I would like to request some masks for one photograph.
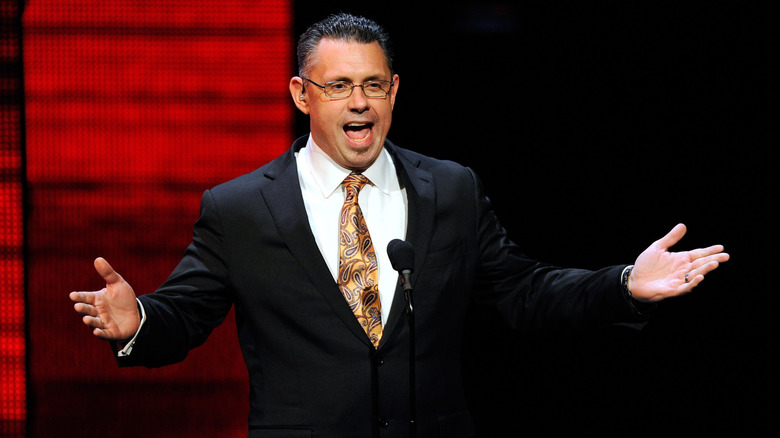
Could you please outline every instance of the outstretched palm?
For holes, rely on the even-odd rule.
[[[71,292],[70,299],[75,302],[74,309],[83,316],[83,323],[92,328],[94,335],[107,340],[121,340],[131,338],[138,329],[140,322],[140,314],[137,306],[135,293],[130,285],[102,258],[97,258],[94,263],[96,270],[106,282],[106,286],[103,290],[89,292],[83,291]]]
[[[678,224],[665,236],[652,244],[636,259],[635,266],[631,273],[628,286],[633,297],[641,301],[652,302],[688,293],[701,282],[706,274],[718,267],[719,263],[726,262],[729,258],[722,245],[715,245],[705,248],[679,252],[670,252],[669,248],[676,244],[686,233],[686,227],[682,224]]]

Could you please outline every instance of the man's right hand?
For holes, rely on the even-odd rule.
[[[106,282],[106,288],[95,292],[75,291],[69,294],[70,299],[75,302],[74,308],[82,317],[84,324],[93,329],[93,334],[102,339],[119,341],[132,338],[138,330],[140,323],[140,315],[135,294],[132,288],[109,264],[104,258],[97,258],[93,263],[98,273]]]

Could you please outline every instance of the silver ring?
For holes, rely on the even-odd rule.
[[[690,272],[689,272],[685,274],[685,279],[684,277],[685,283],[689,283],[690,279],[689,281],[689,276]]]

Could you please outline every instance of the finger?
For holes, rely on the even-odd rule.
[[[79,313],[80,315],[85,316],[97,316],[98,313],[95,307],[87,304],[81,303],[76,303],[74,306],[75,311]]]
[[[703,265],[686,273],[683,284],[678,289],[678,293],[682,294],[690,292],[694,288],[705,278],[705,275],[717,268],[720,264],[716,261],[711,261]]]
[[[728,261],[730,257],[728,253],[718,253],[693,260],[691,263],[691,270],[697,269],[712,262],[721,263]]]
[[[101,329],[105,328],[105,324],[103,320],[101,318],[87,315],[82,318],[83,323],[88,326],[95,329]]]
[[[684,283],[678,287],[677,291],[678,295],[686,294],[690,292],[704,279],[704,275],[698,275],[694,276],[694,275],[690,273],[688,277],[689,281]]]
[[[705,248],[700,248],[689,251],[689,254],[692,260],[694,260],[710,256],[717,254],[723,253],[724,249],[723,245],[715,245]],[[725,255],[728,257],[728,254]]]
[[[94,304],[95,300],[95,293],[93,292],[74,291],[69,294],[69,298],[73,301],[79,303]]]
[[[95,268],[98,273],[104,280],[108,284],[112,284],[117,282],[121,280],[121,276],[117,273],[105,259],[101,257],[95,258],[94,264]]]
[[[676,225],[672,230],[659,240],[655,242],[655,245],[665,250],[673,246],[680,241],[687,231],[687,227],[681,223]]]
[[[703,281],[705,277],[704,274],[697,271],[689,271],[686,275],[683,283],[679,286],[677,290],[678,294],[684,294],[690,292]]]
[[[690,271],[689,275],[689,279],[693,277],[703,276],[716,269],[719,265],[718,261],[711,261],[699,267],[694,270]]]

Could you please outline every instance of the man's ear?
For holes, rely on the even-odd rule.
[[[292,98],[296,106],[299,110],[305,114],[309,114],[310,109],[308,104],[302,77],[294,76],[290,81],[289,87]]]
[[[395,108],[394,107],[395,102],[398,89],[399,88],[400,80],[399,76],[396,73],[393,77],[394,85],[391,89],[390,92],[390,97],[391,107]]]

